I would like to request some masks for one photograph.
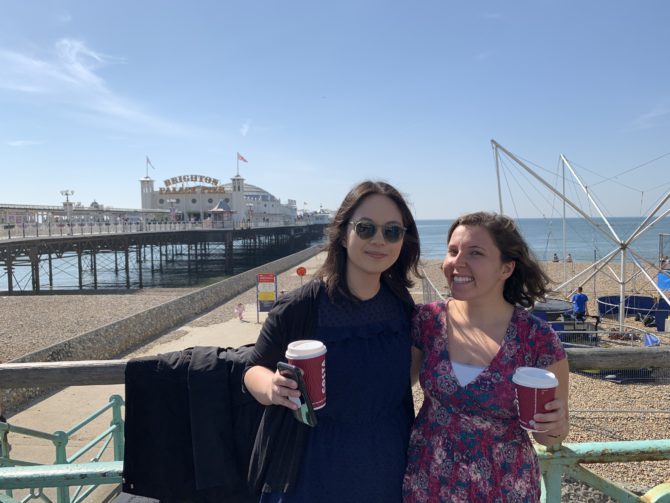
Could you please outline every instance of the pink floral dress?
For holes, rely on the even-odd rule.
[[[408,463],[403,486],[404,503],[424,502],[503,503],[540,501],[540,470],[528,433],[519,426],[513,385],[511,379],[516,368],[521,366],[546,367],[566,357],[559,339],[547,323],[531,315],[522,308],[516,307],[499,351],[487,367],[471,382],[465,386],[460,385],[452,369],[447,343],[447,302],[439,301],[419,307],[413,321],[412,331],[413,343],[424,352],[420,376],[425,399],[413,426],[408,454]]]

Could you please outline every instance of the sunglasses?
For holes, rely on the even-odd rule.
[[[364,220],[360,220],[358,221],[352,221],[348,222],[354,227],[354,230],[358,237],[364,240],[370,239],[374,237],[379,229],[381,229],[384,240],[389,243],[395,243],[401,240],[404,236],[406,228],[396,223],[390,223],[382,225],[378,225],[370,221]]]

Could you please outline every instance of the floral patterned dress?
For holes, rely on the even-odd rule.
[[[516,307],[498,353],[484,370],[471,382],[464,387],[459,384],[451,365],[447,342],[447,302],[439,301],[419,307],[413,321],[412,334],[414,344],[424,352],[420,376],[425,398],[412,430],[408,455],[408,465],[404,479],[403,494],[405,503],[426,502],[468,502],[504,503],[538,501],[540,497],[540,469],[528,433],[520,427],[511,377],[517,367],[528,366],[544,368],[566,357],[558,338],[548,324]]]

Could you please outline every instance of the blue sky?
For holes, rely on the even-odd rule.
[[[60,204],[60,189],[75,190],[74,199],[87,205],[94,200],[113,207],[140,207],[139,178],[144,176],[146,154],[156,168],[148,173],[158,181],[181,174],[201,174],[226,180],[235,174],[237,151],[250,161],[239,169],[248,182],[260,186],[282,199],[297,199],[298,206],[336,208],[352,185],[365,178],[386,179],[407,195],[418,218],[448,218],[476,209],[498,209],[492,139],[535,165],[549,179],[555,180],[560,153],[573,163],[609,215],[642,215],[670,186],[670,66],[668,62],[670,4],[664,1],[525,1],[495,2],[342,0],[337,2],[276,1],[68,1],[4,0],[0,22],[0,203]],[[556,210],[556,200],[548,195],[541,208],[521,177],[506,197],[515,201],[504,209],[515,216],[539,216]]]

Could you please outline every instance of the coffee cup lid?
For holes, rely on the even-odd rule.
[[[552,372],[543,369],[532,367],[519,367],[516,370],[511,380],[516,384],[527,387],[538,388],[553,388],[558,386],[558,380]]]
[[[300,341],[295,341],[289,344],[286,353],[286,357],[295,359],[310,358],[322,355],[322,354],[326,353],[326,347],[321,341],[313,340],[298,340]]]

